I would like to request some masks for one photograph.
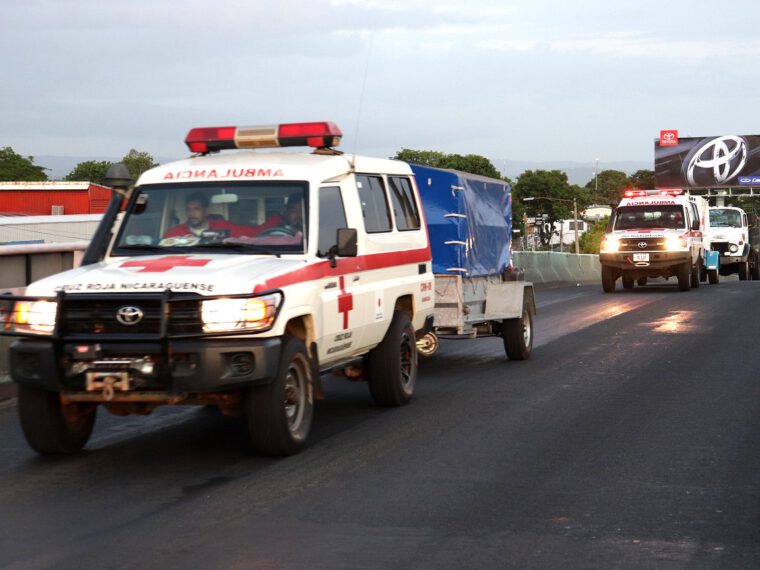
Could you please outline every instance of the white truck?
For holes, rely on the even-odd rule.
[[[709,280],[712,285],[718,282],[717,257],[703,238],[703,232],[709,225],[706,200],[700,197],[684,195],[681,190],[628,190],[610,220],[606,234],[600,245],[601,278],[603,290],[608,293],[614,291],[617,278],[621,278],[624,289],[632,289],[635,283],[641,286],[646,285],[648,278],[661,277],[668,278],[676,276],[680,290],[684,291],[701,286],[700,282]]]
[[[114,194],[80,267],[31,283],[23,296],[0,296],[0,334],[19,337],[10,348],[10,375],[18,385],[18,408],[22,430],[30,446],[41,454],[72,454],[87,444],[100,406],[116,415],[149,414],[158,406],[175,404],[214,405],[227,415],[244,415],[252,447],[267,455],[290,455],[304,446],[311,427],[315,400],[323,397],[321,374],[333,371],[364,378],[377,405],[402,406],[413,397],[418,365],[417,341],[433,330],[435,283],[428,230],[412,167],[401,161],[346,155],[335,149],[342,134],[334,123],[317,122],[258,127],[216,127],[192,129],[185,140],[194,156],[146,171],[132,188],[125,168],[118,164],[110,174]],[[493,332],[513,338],[532,309],[531,299],[520,297],[520,305],[510,312],[501,305]],[[274,152],[268,147],[310,146],[312,153]]]
[[[756,238],[756,232],[750,226],[747,213],[741,208],[731,206],[727,207],[709,207],[710,227],[709,235],[714,249],[720,254],[720,275],[738,274],[739,280],[760,279],[760,267],[758,263],[758,242]]]

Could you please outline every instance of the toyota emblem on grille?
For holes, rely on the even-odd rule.
[[[640,249],[645,249],[647,246],[648,245],[647,242],[643,241],[642,242],[638,242],[638,244],[637,244]]]
[[[144,315],[143,310],[138,307],[132,306],[123,306],[116,311],[116,319],[120,324],[129,326],[138,324],[143,319]]]

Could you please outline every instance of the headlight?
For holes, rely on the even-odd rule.
[[[665,239],[665,249],[668,251],[675,251],[687,249],[688,245],[685,239],[679,237],[673,236],[667,236]]]
[[[732,243],[729,247],[729,251],[732,253],[736,253],[738,251],[738,247],[737,245]]]
[[[600,253],[614,253],[618,252],[619,248],[619,239],[612,237],[608,237],[603,239],[600,245]]]
[[[280,293],[249,298],[218,299],[202,301],[201,313],[204,332],[216,332],[248,330],[253,331],[265,329],[271,326],[275,319],[282,297]]]
[[[47,334],[52,334],[55,325],[57,312],[57,303],[48,301],[20,301],[15,303],[14,309],[10,319],[10,323],[15,326],[16,331],[21,332],[33,332]]]

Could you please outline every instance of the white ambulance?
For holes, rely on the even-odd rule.
[[[710,236],[715,249],[720,254],[720,275],[738,274],[739,280],[760,279],[760,266],[757,253],[758,244],[753,238],[754,228],[750,228],[747,212],[737,207],[730,206],[726,207],[709,207],[709,214],[711,226]]]
[[[23,431],[30,446],[42,454],[77,452],[90,437],[98,405],[115,414],[147,414],[161,404],[217,405],[225,414],[244,414],[253,447],[264,454],[289,455],[302,448],[311,427],[314,400],[322,397],[320,373],[334,368],[364,375],[375,402],[388,407],[405,404],[412,398],[417,372],[416,337],[430,330],[434,305],[430,244],[411,167],[399,161],[345,155],[334,149],[342,134],[333,123],[319,122],[248,128],[225,127],[192,129],[185,140],[195,156],[146,171],[132,188],[122,181],[123,191],[113,199],[80,267],[33,283],[22,297],[2,297],[1,332],[19,337],[11,347],[10,372],[19,389],[18,407]],[[232,150],[310,145],[312,153]]]
[[[703,230],[708,222],[706,201],[702,198],[684,195],[680,189],[672,190],[628,190],[611,218],[607,233],[600,244],[600,257],[602,286],[605,292],[614,292],[617,278],[621,278],[624,289],[632,289],[635,283],[641,286],[646,285],[648,278],[676,276],[681,292],[700,286],[700,281],[717,279],[717,266],[710,255],[711,266],[705,266],[706,250],[702,235]]]

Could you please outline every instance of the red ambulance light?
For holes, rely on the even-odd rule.
[[[278,139],[280,146],[307,146],[319,148],[337,146],[340,142],[342,133],[338,126],[331,122],[312,122],[310,123],[303,123],[281,124],[278,129]]]
[[[678,196],[682,194],[683,190],[679,188],[665,188],[660,190],[660,194],[666,196]]]
[[[192,152],[205,153],[216,150],[236,148],[235,139],[236,131],[236,127],[207,127],[203,128],[194,128],[188,134],[185,140],[186,144]]]
[[[624,197],[628,198],[639,197],[643,197],[647,196],[647,192],[644,190],[629,190],[631,189],[624,191]]]
[[[264,148],[270,148],[292,146],[308,146],[317,148],[332,147],[339,145],[343,132],[332,122],[313,122],[303,123],[284,124],[277,126],[241,127],[213,127],[195,128],[190,131],[185,140],[189,148],[193,152],[205,154],[211,152],[225,149]]]

